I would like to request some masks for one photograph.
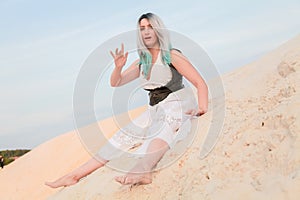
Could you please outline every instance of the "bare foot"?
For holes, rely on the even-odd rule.
[[[64,176],[55,181],[51,182],[45,182],[45,186],[46,185],[52,188],[56,188],[64,186],[64,187],[69,186],[76,184],[79,180],[73,175],[67,175],[65,176]]]
[[[120,183],[124,185],[144,185],[152,183],[152,175],[149,171],[149,173],[129,173],[124,176],[121,176],[115,177],[115,180]]]

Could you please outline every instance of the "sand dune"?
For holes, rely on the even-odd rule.
[[[81,143],[79,138],[75,131],[67,133],[41,145],[5,168],[0,173],[1,199],[143,199],[261,199],[300,199],[300,116],[299,112],[300,104],[300,36],[298,36],[254,62],[240,68],[222,77],[224,83],[226,95],[225,107],[226,115],[222,132],[217,144],[212,152],[205,159],[199,159],[199,154],[211,122],[210,123],[212,109],[204,116],[194,120],[192,125],[199,125],[198,133],[192,145],[181,158],[162,170],[155,172],[152,184],[144,186],[122,186],[114,181],[114,176],[121,174],[107,167],[100,169],[83,179],[76,185],[70,187],[58,189],[50,189],[43,185],[45,180],[52,180],[66,173],[87,160],[91,156]],[[117,129],[112,122],[112,118],[104,121],[108,137]],[[95,148],[89,149],[92,153],[101,145],[93,140]],[[170,159],[174,154],[170,151],[163,159]],[[133,112],[136,116],[142,108]],[[126,159],[119,161],[126,163]]]

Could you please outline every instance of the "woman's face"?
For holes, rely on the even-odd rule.
[[[140,21],[140,30],[142,37],[144,43],[147,48],[152,48],[157,47],[157,48],[159,47],[158,43],[158,39],[155,32],[153,28],[149,22],[148,19],[144,18]]]

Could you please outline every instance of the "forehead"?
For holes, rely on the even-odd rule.
[[[150,24],[149,20],[147,18],[143,18],[140,22],[140,26],[149,26]]]

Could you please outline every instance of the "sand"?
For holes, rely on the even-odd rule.
[[[114,176],[123,174],[108,167],[99,169],[82,180],[76,185],[64,188],[52,189],[43,185],[46,180],[53,180],[68,172],[88,160],[101,144],[92,135],[87,136],[90,149],[86,149],[76,131],[69,132],[42,144],[0,171],[1,199],[49,199],[53,200],[62,199],[149,199],[153,200],[162,199],[273,199],[300,199],[300,120],[299,112],[300,102],[300,36],[298,36],[257,60],[221,77],[225,88],[225,118],[222,130],[215,148],[206,158],[200,159],[199,155],[210,127],[213,108],[205,115],[193,121],[193,125],[199,125],[198,132],[192,144],[183,155],[169,166],[154,173],[152,184],[141,186],[122,186],[114,181]],[[109,138],[117,129],[111,118],[101,122]],[[170,151],[165,156],[162,161],[174,158],[175,153]],[[138,115],[144,108],[132,111],[133,116]],[[97,124],[83,128],[88,130]],[[118,161],[126,163],[126,159]]]

